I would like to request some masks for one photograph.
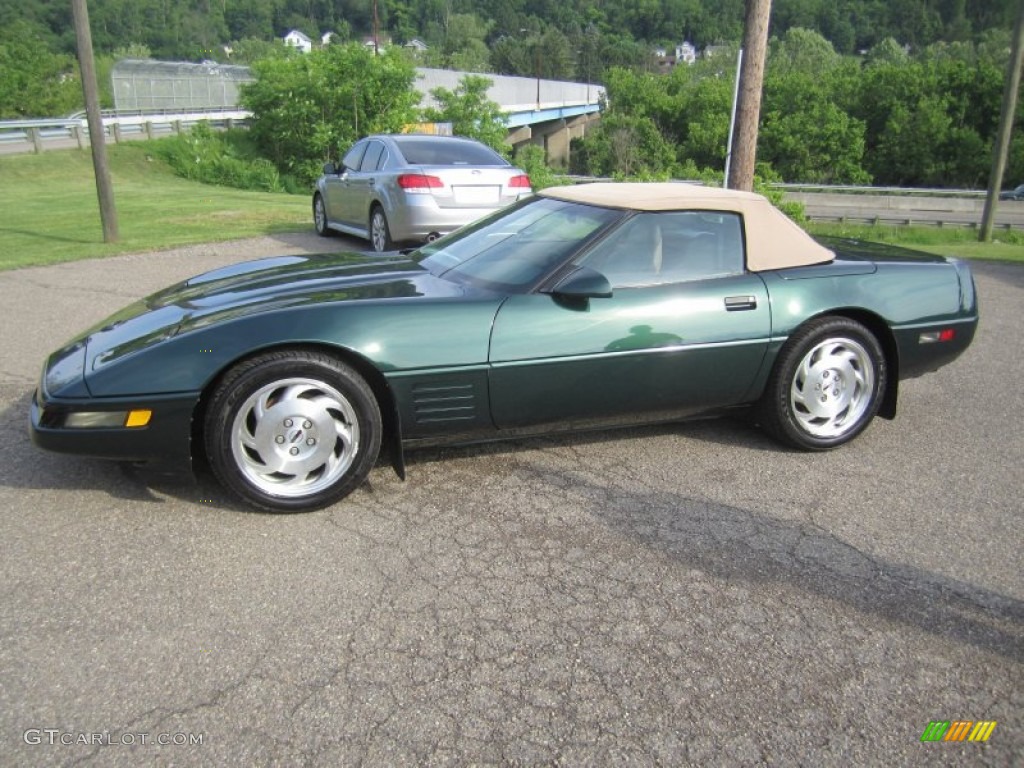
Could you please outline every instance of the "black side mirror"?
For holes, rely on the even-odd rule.
[[[337,170],[334,163],[328,162],[323,165],[323,175],[333,175],[337,173]]]
[[[582,266],[558,282],[551,291],[554,296],[569,299],[611,298],[612,294],[611,284],[603,274],[586,266]]]

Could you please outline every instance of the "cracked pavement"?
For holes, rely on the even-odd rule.
[[[1024,580],[1021,565],[1024,396],[1018,327],[1024,298],[1024,266],[974,264],[983,314],[975,344],[961,359],[937,373],[904,383],[897,421],[878,420],[854,443],[836,452],[811,455],[787,451],[741,421],[721,420],[412,452],[404,484],[382,463],[350,498],[325,511],[295,516],[258,514],[236,504],[211,481],[145,475],[113,464],[38,452],[26,436],[27,405],[44,357],[74,333],[142,295],[195,273],[250,256],[362,247],[354,240],[287,236],[0,273],[0,293],[10,320],[3,337],[0,514],[0,762],[11,765],[555,765],[948,764],[1017,765],[1024,750]],[[57,729],[63,734],[202,734],[200,745],[26,743],[27,729]],[[929,720],[998,720],[986,744],[920,743]]]

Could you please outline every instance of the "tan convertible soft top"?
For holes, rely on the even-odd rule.
[[[633,183],[599,182],[573,186],[551,187],[537,193],[550,198],[614,208],[657,212],[683,210],[701,210],[734,212],[742,215],[745,229],[747,268],[752,271],[762,271],[830,262],[835,258],[834,253],[816,242],[803,230],[762,196],[757,194],[684,183]]]

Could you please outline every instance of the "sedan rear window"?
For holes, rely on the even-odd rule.
[[[402,137],[393,139],[408,163],[414,165],[455,165],[478,166],[506,166],[510,165],[500,155],[484,145],[467,141],[439,141],[433,138],[421,137]]]

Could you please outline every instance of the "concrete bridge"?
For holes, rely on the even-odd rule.
[[[522,77],[482,74],[493,82],[487,94],[489,99],[499,104],[508,117],[509,141],[515,148],[531,143],[542,147],[550,164],[568,166],[570,139],[583,137],[588,127],[598,120],[601,102],[605,97],[605,89],[603,85]],[[417,79],[415,86],[423,96],[422,105],[437,106],[429,92],[440,86],[453,91],[465,75],[474,73],[417,67]]]

